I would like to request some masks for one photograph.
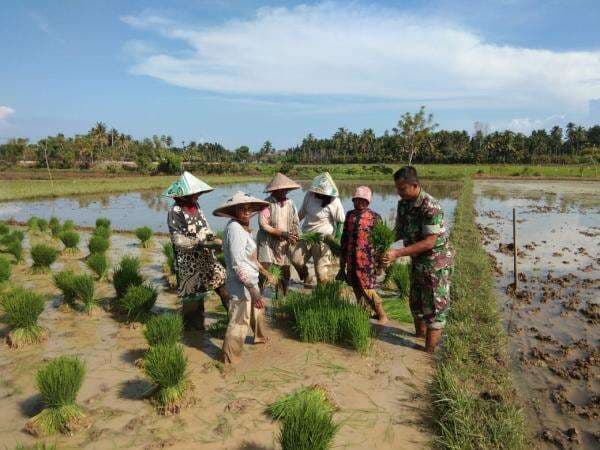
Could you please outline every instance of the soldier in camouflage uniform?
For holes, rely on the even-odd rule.
[[[397,190],[402,199],[398,203],[396,222],[396,240],[403,240],[404,248],[390,250],[385,260],[389,263],[402,256],[412,256],[412,265],[410,295],[410,306],[416,328],[416,337],[426,337],[426,350],[432,354],[439,342],[442,330],[445,324],[450,300],[450,279],[453,269],[453,253],[447,238],[443,212],[440,203],[422,189],[416,170],[412,167],[403,167],[393,174]]]

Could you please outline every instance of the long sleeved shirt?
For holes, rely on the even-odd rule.
[[[230,295],[239,299],[243,299],[250,300],[250,296],[247,286],[258,286],[259,274],[256,243],[249,232],[240,224],[232,219],[227,225],[224,231],[223,242],[223,249],[227,270],[226,288]]]

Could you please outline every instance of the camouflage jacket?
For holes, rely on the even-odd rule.
[[[434,248],[413,258],[413,264],[417,269],[426,270],[437,270],[452,266],[453,262],[453,252],[448,241],[443,211],[439,202],[421,188],[419,195],[414,201],[402,200],[398,202],[395,230],[397,240],[403,240],[405,247],[414,244],[433,234],[437,236]]]

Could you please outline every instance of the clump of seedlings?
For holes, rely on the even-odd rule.
[[[343,294],[341,283],[334,282],[320,284],[310,293],[291,292],[286,299],[281,302],[280,313],[293,321],[300,340],[307,342],[323,342],[341,345],[347,345],[363,353],[369,349],[371,342],[371,330],[368,313],[361,307],[350,303],[348,298]]]
[[[94,278],[90,275],[82,274],[74,277],[73,282],[73,288],[76,298],[82,302],[84,311],[90,314],[95,306],[97,305],[98,301],[95,297],[95,283]]]
[[[65,250],[70,253],[73,253],[77,252],[80,240],[80,236],[78,232],[71,230],[63,231],[59,234],[59,238],[65,247]]]
[[[322,242],[323,238],[321,234],[316,232],[306,232],[308,233],[304,233],[300,236],[299,240],[305,242],[309,244],[317,244]]]
[[[184,354],[182,346],[178,344],[174,345],[169,345],[159,344],[150,348],[144,361],[144,370],[147,376],[151,379],[155,386],[153,394],[153,399],[159,411],[164,414],[176,414],[185,406],[187,399],[186,393],[191,387],[187,365],[187,360]]]
[[[110,246],[110,243],[108,239],[102,236],[98,235],[92,234],[88,242],[88,247],[90,254],[103,254],[107,251]]]
[[[9,227],[4,221],[0,221],[0,236],[3,236],[9,233],[10,232],[10,228]]]
[[[410,278],[411,268],[410,264],[395,263],[391,266],[391,270],[390,277],[396,286],[400,298],[408,298],[410,290]]]
[[[62,226],[63,231],[73,231],[75,228],[75,224],[73,220],[69,219],[67,220],[65,220]]]
[[[146,226],[145,227],[141,227],[136,229],[135,232],[136,237],[139,239],[140,243],[143,248],[148,248],[150,245],[153,234],[153,233],[152,229]]]
[[[116,307],[126,315],[128,322],[145,322],[151,315],[151,311],[157,299],[158,293],[154,287],[149,285],[140,285],[136,286],[130,286],[124,295],[116,300]]]
[[[163,345],[172,346],[181,342],[183,333],[183,321],[180,314],[170,313],[164,313],[153,317],[147,322],[144,334],[149,346]]]
[[[40,315],[44,311],[45,300],[41,295],[21,288],[17,288],[4,294],[0,300],[0,305],[3,312],[2,320],[10,326],[11,330],[8,335],[7,340],[10,347],[16,348],[31,344],[42,342],[46,339],[47,333],[37,322]]]
[[[31,216],[27,221],[27,225],[28,229],[30,232],[34,232],[39,230],[38,225],[37,226],[39,218],[35,216]]]
[[[106,279],[107,274],[109,265],[108,259],[105,254],[97,253],[93,253],[86,258],[86,264],[96,275],[99,280]]]
[[[227,328],[229,324],[229,320],[227,315],[220,317],[215,321],[210,324],[206,329],[207,333],[211,336],[217,338],[223,339],[225,336]]]
[[[110,238],[111,232],[110,228],[105,226],[97,226],[94,230],[92,234],[92,236],[96,236],[101,237],[107,240]]]
[[[104,227],[110,230],[111,222],[108,218],[100,217],[96,219],[95,225],[97,228]]]
[[[272,280],[269,284],[274,287],[277,287],[279,283],[281,280],[283,273],[281,267],[273,264],[272,263],[267,270],[270,274],[272,278]]]
[[[24,238],[24,234],[18,230],[14,230],[3,235],[0,239],[0,243],[3,247],[3,251],[14,256],[16,262],[18,263],[23,260],[23,247],[22,242]]]
[[[41,272],[49,270],[50,266],[55,262],[60,252],[56,248],[49,246],[45,244],[38,244],[31,247],[31,257],[33,262],[32,267],[33,272]]]
[[[334,437],[339,430],[340,424],[334,422],[333,417],[336,408],[330,400],[326,391],[319,385],[306,388],[302,388],[288,395],[282,397],[267,408],[267,412],[273,419],[281,421],[281,429],[277,439],[284,450],[292,449],[297,450],[325,450],[331,448]]]
[[[4,257],[0,255],[0,283],[9,280],[12,272],[11,265],[10,261]]]
[[[53,237],[58,237],[59,235],[62,231],[62,227],[59,220],[55,217],[54,216],[50,218],[49,223],[49,228]]]
[[[117,298],[122,297],[130,286],[138,286],[142,284],[144,280],[140,272],[140,262],[138,258],[131,256],[124,256],[113,272],[113,285],[115,289]]]
[[[165,278],[167,282],[171,288],[175,288],[177,284],[175,262],[175,258],[173,246],[170,241],[163,244],[163,253],[166,259],[166,263],[163,266],[163,271]]]
[[[42,218],[38,218],[37,221],[37,229],[41,232],[43,233],[48,231],[49,224],[47,220]]]
[[[394,229],[389,227],[384,221],[378,221],[374,226],[371,233],[370,239],[374,250],[376,254],[382,257],[390,250],[395,241],[395,233]]]
[[[55,286],[62,292],[63,298],[63,303],[69,306],[73,307],[76,297],[74,286],[76,277],[75,273],[69,270],[63,270],[53,275],[53,281]]]
[[[52,360],[39,370],[36,377],[37,386],[42,397],[45,408],[25,425],[25,430],[36,436],[45,436],[54,434],[58,432],[69,434],[80,429],[86,428],[91,424],[80,407],[75,403],[77,395],[82,385],[85,373],[85,364],[77,357],[62,356]]]

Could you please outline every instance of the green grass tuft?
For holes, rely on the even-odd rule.
[[[42,218],[38,218],[37,221],[37,227],[40,232],[47,232],[48,230],[49,224],[47,220]]]
[[[385,298],[383,301],[383,306],[386,313],[388,317],[399,322],[404,323],[413,323],[413,318],[410,309],[407,297],[395,297],[391,298]]]
[[[144,370],[146,374],[152,381],[156,387],[154,394],[154,400],[161,411],[177,412],[184,400],[184,395],[188,385],[188,379],[189,375],[187,365],[187,360],[185,356],[181,345],[178,344],[174,345],[158,345],[150,347],[148,352],[144,361]]]
[[[105,279],[108,271],[109,264],[108,259],[105,254],[93,253],[86,258],[86,264],[96,275],[99,280]]]
[[[6,258],[2,256],[0,256],[0,283],[9,280],[12,272],[11,264],[9,260]]]
[[[101,237],[108,240],[109,239],[111,234],[111,230],[109,227],[103,226],[97,226],[94,230],[92,234],[92,236],[96,236]]]
[[[73,220],[69,219],[67,220],[65,220],[62,226],[63,231],[73,231],[75,228],[75,224]]]
[[[32,232],[34,231],[38,231],[39,229],[37,225],[39,218],[35,216],[33,216],[28,219],[27,224],[28,230]]]
[[[273,279],[272,285],[273,287],[277,287],[282,278],[283,272],[281,268],[282,267],[276,266],[278,265],[271,264],[267,270],[271,275]]]
[[[43,244],[36,244],[31,249],[31,255],[33,262],[32,268],[36,271],[44,271],[49,269],[51,265],[55,262],[60,252],[56,248]]]
[[[224,316],[217,318],[217,320],[209,325],[206,329],[207,333],[211,336],[217,338],[224,339],[225,335],[229,322],[228,316],[224,315]]]
[[[108,218],[100,217],[96,219],[95,226],[98,227],[103,227],[110,228],[111,224],[111,222]]]
[[[395,241],[395,233],[394,229],[389,227],[384,221],[378,221],[374,226],[371,233],[370,239],[374,250],[377,255],[383,256],[391,248]]]
[[[143,278],[140,272],[140,262],[137,257],[129,256],[124,256],[117,267],[113,270],[113,285],[115,289],[117,298],[122,297],[130,286],[140,286],[143,282]]]
[[[4,221],[0,221],[0,236],[3,236],[9,233],[10,232],[10,228],[9,227]]]
[[[163,253],[167,260],[167,263],[171,274],[175,274],[175,258],[173,246],[171,242],[169,241],[170,242],[165,242],[163,245]]]
[[[65,249],[71,252],[76,251],[80,241],[80,235],[76,231],[68,230],[67,231],[63,231],[59,234],[59,238],[65,247]]]
[[[73,306],[76,298],[76,295],[74,285],[76,276],[74,272],[69,270],[63,270],[53,275],[53,281],[55,286],[62,292],[63,298],[63,302],[69,306]]]
[[[183,323],[181,315],[173,313],[166,313],[152,317],[147,323],[144,331],[144,335],[149,345],[153,346],[162,344],[167,345],[174,345],[181,342],[183,334]]]
[[[12,347],[19,347],[25,345],[42,342],[45,338],[45,332],[37,323],[39,317],[43,311],[45,306],[45,298],[38,294],[21,288],[17,288],[1,295],[0,306],[3,312],[2,321],[10,326],[9,340]]]
[[[147,285],[140,285],[138,286],[130,286],[122,297],[118,298],[116,304],[119,309],[126,314],[128,321],[132,322],[137,321],[144,322],[150,317],[152,309],[157,299],[158,293],[154,287]]]
[[[75,277],[73,281],[73,288],[76,298],[82,302],[84,310],[89,313],[92,311],[93,307],[97,305],[98,301],[95,297],[95,283],[94,279],[91,275],[83,274]]]
[[[110,243],[109,239],[102,236],[93,234],[90,238],[88,243],[88,247],[90,254],[104,254],[110,248]]]
[[[136,229],[135,232],[136,237],[140,240],[140,243],[142,247],[147,248],[149,247],[153,234],[153,232],[151,228],[144,226],[146,227],[141,227]]]
[[[58,237],[59,235],[62,231],[62,227],[57,217],[52,216],[49,221],[49,228],[53,237]]]
[[[308,233],[304,233],[300,236],[299,240],[305,242],[309,244],[317,244],[322,242],[323,241],[323,237],[320,233],[314,232],[306,232]]]
[[[386,277],[388,277],[392,280],[398,291],[398,296],[402,299],[408,299],[410,292],[410,284],[411,264],[395,263],[390,266],[387,274],[386,272]]]

